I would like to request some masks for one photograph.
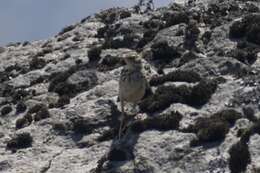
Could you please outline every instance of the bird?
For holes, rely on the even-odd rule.
[[[136,107],[137,103],[144,97],[147,86],[147,81],[144,74],[142,70],[142,62],[140,56],[136,53],[132,53],[127,55],[123,58],[126,64],[123,68],[120,75],[119,84],[119,96],[121,107],[121,115],[119,131],[119,139],[120,139],[123,128],[124,129],[123,125],[124,121],[127,117],[127,115],[125,112],[125,102],[129,102],[134,104],[134,107]]]

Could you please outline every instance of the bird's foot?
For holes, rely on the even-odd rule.
[[[143,120],[147,118],[147,115],[146,115],[142,113],[138,113],[137,115],[136,113],[135,120]]]

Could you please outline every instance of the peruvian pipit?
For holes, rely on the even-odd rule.
[[[120,139],[122,131],[125,127],[122,127],[123,125],[124,120],[127,119],[124,108],[125,104],[125,102],[130,102],[134,104],[134,106],[142,99],[145,94],[147,83],[146,79],[143,73],[142,72],[142,65],[141,60],[137,54],[133,54],[131,55],[127,55],[124,59],[124,60],[126,64],[122,70],[121,73],[119,83],[119,97],[120,99],[122,116],[120,120],[119,135],[119,139]]]

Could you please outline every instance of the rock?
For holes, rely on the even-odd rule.
[[[56,102],[54,106],[57,107],[62,107],[68,104],[70,104],[70,97],[66,95],[62,95],[64,96],[60,96],[57,102],[57,104]]]
[[[251,162],[250,155],[247,144],[246,144],[242,142],[237,142],[239,143],[234,144],[229,151],[230,156],[229,165],[230,169],[232,173],[237,173],[245,171],[248,164]]]
[[[257,36],[259,26],[260,18],[259,14],[250,14],[246,16],[242,19],[242,20],[234,22],[232,26],[230,28],[230,36],[236,38],[240,38],[245,36],[248,41],[258,44],[260,44],[259,40]]]
[[[24,117],[20,118],[19,117],[16,121],[15,127],[16,125],[16,129],[19,129],[29,126],[33,120],[33,116],[32,118],[31,114],[26,114]]]
[[[165,62],[169,62],[180,55],[177,49],[169,46],[167,42],[168,41],[159,41],[161,42],[154,43],[151,48],[152,48],[153,58],[154,60],[158,60],[160,63],[160,61]]]
[[[0,54],[4,52],[5,52],[5,48],[4,47],[0,47]]]
[[[55,121],[57,122],[53,122],[52,127],[54,130],[63,133],[61,132],[65,132],[70,129],[69,124],[69,123],[61,121]]]
[[[156,129],[157,130],[169,130],[178,129],[179,125],[180,120],[181,122],[182,116],[179,112],[172,112],[170,113],[164,114],[154,117],[150,117],[144,120],[134,122],[130,127],[133,132],[138,132],[138,133],[142,132],[146,130]]]
[[[127,157],[125,152],[119,149],[113,148],[115,149],[113,149],[109,152],[108,159],[108,160],[113,161],[123,161],[127,160]]]
[[[12,163],[10,161],[6,160],[1,160],[0,163],[0,171],[6,171],[12,167]]]
[[[93,47],[89,50],[88,51],[88,56],[91,62],[92,61],[98,61],[100,59],[100,55],[102,50],[102,47]]]
[[[70,25],[62,29],[62,31],[60,31],[58,35],[63,35],[63,34],[68,32],[72,30],[77,26],[75,25]]]
[[[34,116],[34,120],[37,121],[39,121],[43,119],[51,117],[50,116],[50,114],[47,107],[46,106],[42,106],[36,113]]]
[[[12,107],[10,106],[6,106],[2,108],[1,111],[1,116],[4,116],[10,113],[11,111],[12,113]]]
[[[149,97],[145,99],[139,104],[141,111],[152,113],[156,112],[157,111],[163,110],[170,106],[173,103],[186,103],[189,98],[192,89],[184,85],[178,87],[174,86],[161,86],[156,90],[154,94]]]
[[[167,21],[166,22],[166,26],[170,27],[168,26],[176,25],[182,23],[187,23],[189,19],[188,16],[187,12],[186,14],[185,11],[168,11],[170,12],[165,12],[167,13],[163,14],[163,20]]]
[[[112,8],[88,17],[65,28],[56,36],[43,40],[10,44],[0,47],[0,114],[2,118],[0,122],[0,144],[6,148],[0,147],[0,172],[60,172],[69,173],[73,172],[144,173],[170,173],[243,172],[252,173],[259,172],[259,145],[260,123],[259,119],[260,101],[260,82],[259,14],[260,1],[230,1],[216,0],[214,1],[190,1],[185,4],[181,1],[156,9],[145,12],[134,8]],[[144,97],[138,104],[135,114],[130,114],[134,108],[131,102],[125,104],[126,115],[124,121],[125,127],[119,140],[118,135],[121,113],[121,106],[118,97],[118,81],[125,56],[132,53],[141,55],[144,73],[150,84]]]
[[[229,129],[233,124],[234,126],[235,121],[242,117],[241,113],[238,112],[232,109],[226,109],[212,115],[209,117],[201,117],[197,119],[194,125],[192,125],[186,129],[189,132],[195,132],[197,135],[197,139],[191,142],[191,145],[194,146],[199,145],[206,142],[220,142],[224,140],[226,136],[226,135],[229,131]]]
[[[45,60],[41,58],[39,58],[36,56],[37,57],[33,57],[30,63],[30,69],[33,69],[31,70],[35,69],[39,69],[43,68],[46,64]]]
[[[157,77],[153,77],[150,81],[150,85],[153,86],[161,85],[162,84],[166,82],[172,82],[176,81],[185,82],[197,82],[201,80],[201,79],[200,75],[195,72],[191,71],[175,71],[168,73],[168,74]]]
[[[247,166],[247,172],[252,172],[256,173],[259,172],[260,169],[259,164],[259,146],[257,145],[259,141],[259,136],[260,135],[257,134],[253,135],[250,139],[249,144],[248,142],[248,147],[250,154],[251,161],[250,165]]]
[[[255,115],[254,109],[252,107],[248,106],[244,107],[243,108],[243,112],[244,114],[250,121],[255,122],[257,121],[257,117]]]
[[[100,116],[90,117],[84,117],[76,115],[75,117],[71,117],[72,128],[76,133],[83,134],[88,134],[93,133],[94,130],[101,129],[107,126],[111,128],[116,128],[117,130],[119,123],[118,118],[120,114],[120,113],[114,103],[110,100],[105,100],[101,99],[96,102],[97,105],[101,105],[100,106],[96,111],[96,113]]]
[[[27,148],[32,146],[33,139],[30,134],[31,133],[20,133],[15,136],[10,140],[7,143],[6,148],[9,150],[15,150],[20,149]]]
[[[23,113],[27,108],[26,104],[23,102],[18,102],[16,106],[16,114]]]
[[[132,16],[131,15],[131,14],[127,9],[115,8],[110,8],[112,9],[105,10],[98,14],[96,14],[97,17],[101,19],[101,21],[107,24],[110,24],[116,21],[117,20],[122,19],[128,17]]]
[[[119,67],[123,65],[123,58],[125,55],[126,54],[133,52],[135,52],[129,49],[107,49],[102,51],[100,56],[101,58],[99,62],[98,69],[101,71],[105,71],[114,69]]]

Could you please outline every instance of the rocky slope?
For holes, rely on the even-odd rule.
[[[259,9],[260,1],[224,0],[208,1],[203,0],[189,5],[178,3],[142,14],[137,13],[134,9],[115,8],[104,11],[65,28],[53,38],[34,42],[14,43],[0,48],[0,172],[13,173],[99,173],[230,173],[237,173],[241,172],[254,173],[260,172],[260,89],[259,85],[260,81],[260,14]],[[120,111],[117,95],[119,74],[124,64],[122,60],[123,55],[130,51],[136,51],[142,56],[144,68],[151,90],[140,103],[138,116],[131,121],[121,140],[117,139]],[[131,103],[127,111],[131,114]]]

